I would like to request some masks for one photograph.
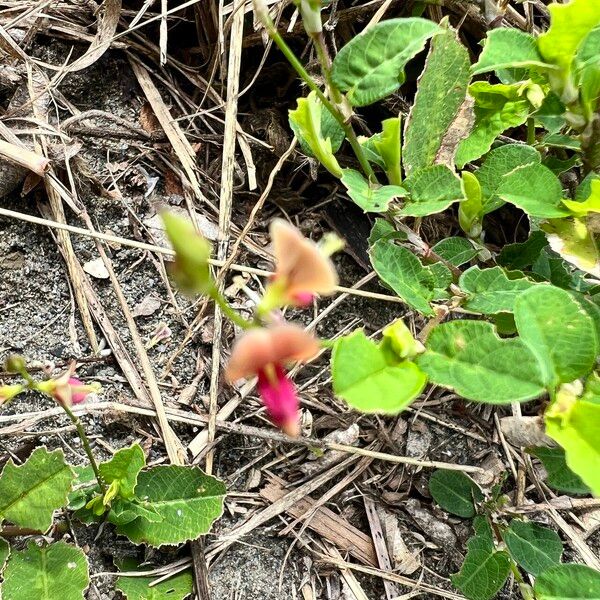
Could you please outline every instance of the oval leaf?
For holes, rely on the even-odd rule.
[[[353,407],[363,412],[397,414],[421,393],[426,383],[425,374],[413,363],[409,361],[393,363],[377,344],[367,338],[361,329],[338,340],[335,345],[332,356],[332,372],[334,393],[348,402]]]
[[[474,499],[480,500],[484,498],[477,485],[465,474],[459,471],[441,470],[437,470],[432,475],[429,481],[429,490],[434,500],[446,511],[459,516],[467,518],[474,517],[476,513]]]
[[[44,446],[35,449],[29,458],[21,466],[16,466],[11,459],[7,462],[0,477],[0,521],[6,519],[19,526],[44,531],[50,527],[54,511],[66,505],[68,494],[75,476],[72,470],[65,462],[63,451],[59,449],[49,452]]]
[[[598,600],[600,596],[600,572],[587,566],[573,563],[557,565],[546,571],[536,578],[534,589],[536,600]]]
[[[545,285],[538,285],[525,291],[515,302],[515,320],[521,339],[538,359],[544,374],[544,382],[549,385],[570,382],[588,373],[592,368],[598,355],[597,341],[593,319],[569,293],[557,287]]]
[[[135,493],[142,507],[147,507],[154,515],[159,515],[160,521],[153,517],[151,521],[141,516],[118,527],[118,531],[126,536],[136,544],[145,543],[155,546],[166,544],[179,544],[207,533],[216,519],[222,514],[224,497],[226,492],[225,485],[219,480],[205,474],[200,468],[171,465],[167,466],[160,465],[140,473]]]
[[[399,18],[381,22],[355,37],[339,51],[333,62],[332,73],[333,82],[338,88],[347,93],[348,99],[353,106],[363,106],[371,104],[389,95],[399,88],[405,79],[404,68],[408,61],[421,51],[430,37],[440,30],[439,26],[427,20],[419,18]]]
[[[504,339],[499,338],[492,324],[480,321],[462,320],[443,324],[435,328],[430,335],[426,345],[427,351],[416,359],[418,365],[434,383],[450,388],[469,400],[491,403],[506,403],[514,401],[523,401],[538,397],[545,391],[541,382],[542,376],[536,358],[518,338]]]
[[[528,572],[537,577],[541,573],[559,563],[563,550],[563,546],[559,535],[554,531],[536,524],[514,519],[511,523],[508,530],[504,533],[503,538],[511,555],[518,564]]]
[[[89,583],[88,566],[86,557],[82,550],[72,545],[60,541],[47,546],[39,547],[34,541],[30,541],[26,549],[12,553],[4,572],[4,580],[1,588],[3,600],[83,600],[85,590]]]

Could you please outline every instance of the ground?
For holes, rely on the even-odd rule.
[[[180,123],[196,151],[206,203],[199,202],[183,184],[180,164],[156,122],[123,48],[113,47],[86,70],[66,75],[56,87],[49,119],[56,126],[76,111],[103,110],[110,118],[95,115],[70,130],[67,147],[72,149],[73,187],[62,166],[56,167],[73,200],[65,209],[68,223],[132,240],[164,245],[155,216],[160,205],[186,211],[192,205],[209,238],[218,231],[218,215],[208,204],[218,204],[223,129],[208,112],[190,126],[184,118]],[[142,366],[113,283],[98,264],[98,250],[92,238],[72,233],[73,254],[82,265],[113,329],[95,325],[101,351],[94,353],[73,293],[81,283],[73,279],[59,250],[55,229],[0,215],[0,358],[20,352],[37,373],[44,367],[60,371],[76,358],[82,379],[102,383],[102,392],[91,402],[144,406],[133,390],[113,349],[117,339],[130,354],[135,371]],[[494,465],[487,484],[509,465],[495,426],[494,415],[510,414],[510,407],[494,411],[468,406],[451,394],[431,388],[401,417],[360,417],[332,396],[327,355],[297,373],[304,409],[304,433],[320,440],[332,432],[342,435],[356,421],[361,437],[347,441],[394,455],[473,466]],[[111,242],[103,246],[142,340],[147,345],[161,330],[169,333],[146,350],[166,408],[207,415],[214,339],[212,310],[172,292],[161,255]],[[371,459],[359,474],[351,474],[356,462],[330,478],[310,496],[317,501],[336,484],[340,490],[325,503],[338,519],[371,536],[365,509],[365,497],[389,512],[407,555],[424,568],[397,572],[434,586],[439,592],[421,592],[421,597],[436,597],[445,590],[458,599],[448,579],[460,567],[471,526],[435,507],[427,487],[430,470]],[[335,542],[297,524],[283,536],[281,532],[293,519],[287,511],[212,556],[210,567],[211,600],[311,598],[361,600],[348,588],[348,573],[327,557]],[[236,261],[251,268],[269,268],[266,251],[268,222],[275,216],[287,216],[315,240],[334,226],[350,240],[347,251],[336,258],[342,285],[352,286],[367,274],[368,262],[360,232],[369,231],[369,219],[343,202],[330,210],[337,194],[325,173],[315,182],[303,157],[295,152],[284,166]],[[274,476],[298,487],[319,473],[315,450],[246,434],[218,431],[213,474],[224,479],[229,491],[224,515],[204,541],[208,553],[251,515],[269,505],[259,493]],[[257,168],[258,190],[249,190],[246,166],[239,154],[235,172],[232,223],[238,233],[246,223],[271,170],[291,139],[284,116],[298,87],[286,66],[275,61],[240,101],[240,125],[249,133],[277,148],[274,152],[252,141],[250,146]],[[85,455],[68,419],[55,413],[51,401],[28,393],[0,413],[0,458],[23,460],[37,444],[62,448],[71,464],[83,464]],[[155,568],[190,556],[189,547],[153,550],[137,547],[117,536],[111,526],[85,525],[68,520],[65,535],[86,549],[93,579],[86,596],[91,599],[119,598],[114,589],[114,559],[132,556]],[[423,324],[400,303],[352,295],[343,300],[323,299],[313,309],[291,313],[291,317],[308,325],[333,302],[336,306],[316,328],[324,338],[360,327],[373,334],[400,315],[416,330]],[[101,459],[137,440],[145,448],[149,465],[168,461],[158,426],[152,418],[114,408],[81,417]],[[204,91],[178,80],[174,65],[158,68],[156,52],[149,63],[163,99],[175,115],[192,114]],[[68,60],[73,42],[76,57],[84,51],[81,40],[57,40],[41,32],[29,49],[31,55],[55,64]],[[29,215],[53,217],[42,185],[23,197],[16,191],[0,199],[0,207]],[[262,279],[229,271],[224,282],[234,306],[249,307]],[[230,418],[234,423],[274,430],[259,410],[259,400],[250,392]],[[359,572],[354,574],[367,599],[386,598],[382,578]],[[243,88],[252,81],[263,48],[254,41],[246,48]],[[201,432],[197,424],[171,423],[184,448]],[[222,357],[225,361],[236,331],[226,322],[221,341]],[[238,392],[220,381],[217,401],[222,407]],[[390,293],[372,279],[360,289],[381,294]],[[109,115],[128,121],[133,132],[128,138]],[[518,597],[512,580],[500,598]],[[341,455],[322,468],[326,470],[352,455]],[[200,309],[206,312],[193,333],[191,328]],[[398,595],[410,593],[415,586],[397,586]],[[127,51],[146,55],[149,45],[141,50],[132,44]],[[453,228],[454,223],[434,223],[431,227]],[[185,24],[184,37],[191,35],[192,23]],[[503,491],[514,495],[511,479]],[[177,59],[190,58],[178,47]],[[272,80],[279,81],[273,100]],[[352,215],[345,222],[339,211]]]

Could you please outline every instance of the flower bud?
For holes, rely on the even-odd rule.
[[[12,373],[21,373],[26,367],[26,361],[22,356],[18,355],[11,355],[5,360],[4,367],[7,372]]]

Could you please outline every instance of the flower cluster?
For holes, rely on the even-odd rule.
[[[275,264],[275,270],[258,305],[254,320],[246,321],[235,315],[235,322],[246,329],[234,345],[225,375],[230,384],[241,378],[258,377],[258,391],[272,422],[290,436],[297,436],[300,432],[299,400],[295,387],[285,371],[289,363],[310,360],[319,352],[320,342],[310,333],[298,326],[284,322],[275,312],[286,306],[304,307],[310,304],[317,295],[333,294],[338,282],[337,274],[329,255],[340,247],[339,240],[329,240],[328,244],[318,245],[301,234],[299,230],[281,219],[275,219],[270,228]],[[225,314],[232,316],[232,309],[221,295],[210,277],[206,244],[197,241],[201,237],[172,214],[164,218],[166,232],[175,251],[175,262],[172,272],[178,274],[175,283],[184,282],[183,291],[206,293],[224,309]],[[196,253],[191,248],[200,248]]]

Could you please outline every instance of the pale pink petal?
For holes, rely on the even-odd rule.
[[[231,355],[225,374],[228,381],[232,382],[244,377],[255,375],[267,365],[306,360],[316,355],[320,348],[318,340],[311,334],[296,326],[288,323],[267,328],[255,328],[244,333],[235,343]]]
[[[295,227],[280,219],[276,219],[271,223],[270,232],[273,243],[276,264],[275,279],[284,279],[288,297],[293,300],[296,295],[308,293],[326,295],[333,292],[338,283],[338,278],[332,261],[320,251],[316,244],[302,235]]]
[[[299,402],[294,385],[280,366],[276,366],[272,373],[268,374],[261,370],[258,375],[258,390],[271,421],[285,433],[296,438],[300,432],[300,423]]]

